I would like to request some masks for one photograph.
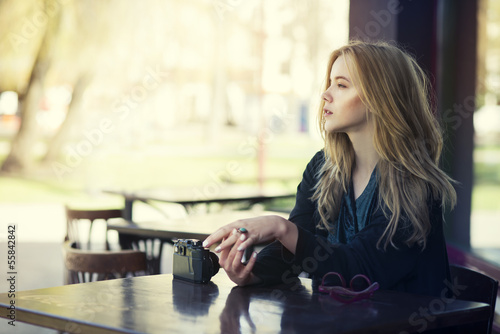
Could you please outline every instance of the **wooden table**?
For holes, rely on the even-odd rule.
[[[479,303],[456,300],[445,302],[437,298],[387,291],[377,291],[370,299],[346,305],[334,301],[328,296],[314,292],[311,280],[302,278],[295,286],[256,287],[236,288],[222,270],[206,285],[196,284],[175,280],[172,275],[158,275],[88,283],[20,292],[15,295],[15,320],[64,331],[79,333],[288,333],[403,333],[483,321],[488,318],[488,305]],[[8,307],[13,299],[6,293],[0,295],[0,316],[6,318],[9,313]]]
[[[103,192],[123,196],[124,200],[124,218],[132,221],[132,211],[134,201],[141,201],[148,204],[152,201],[156,201],[181,204],[188,209],[193,206],[199,204],[203,204],[216,203],[223,204],[241,202],[246,202],[250,204],[260,203],[276,199],[295,198],[295,193],[286,192],[278,190],[266,189],[262,189],[255,187],[233,186],[228,185],[220,189],[204,192],[197,188],[153,189],[133,191],[118,190],[108,189]]]

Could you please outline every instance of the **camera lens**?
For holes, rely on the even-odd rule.
[[[220,268],[219,260],[217,255],[215,253],[209,252],[209,264],[208,273],[210,277],[211,277],[217,274]]]

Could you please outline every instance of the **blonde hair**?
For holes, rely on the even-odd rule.
[[[379,161],[376,167],[379,187],[378,202],[389,222],[377,244],[378,248],[382,242],[385,250],[389,244],[394,246],[393,239],[400,227],[409,232],[405,241],[408,246],[417,244],[425,249],[427,237],[431,229],[428,208],[429,200],[441,200],[441,207],[453,207],[456,202],[456,194],[452,184],[453,180],[438,167],[443,144],[441,128],[433,114],[429,96],[431,91],[427,76],[412,57],[395,46],[383,42],[371,43],[352,41],[347,45],[331,53],[326,74],[325,91],[330,85],[330,71],[336,59],[342,56],[351,60],[350,73],[357,83],[358,94],[367,109],[371,111],[374,124],[374,146],[379,156]],[[320,171],[320,177],[312,199],[317,201],[321,220],[320,226],[334,232],[333,226],[328,221],[335,222],[339,213],[341,203],[342,193],[347,191],[354,162],[354,150],[346,133],[336,132],[326,133],[323,128],[323,113],[324,101],[320,104],[318,121],[325,141],[325,162]]]

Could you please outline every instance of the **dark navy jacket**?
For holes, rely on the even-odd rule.
[[[320,219],[315,201],[311,200],[313,188],[317,182],[318,172],[324,161],[324,154],[321,150],[312,159],[307,166],[297,190],[296,204],[290,215],[289,220],[296,224],[299,232],[295,256],[277,241],[267,246],[259,253],[253,272],[267,284],[293,283],[300,272],[308,272],[312,278],[320,278],[328,272],[334,271],[343,275],[348,283],[355,274],[363,274],[380,283],[380,288],[436,296],[443,296],[449,292],[449,270],[445,239],[443,233],[443,218],[440,203],[429,201],[429,212],[432,229],[427,239],[426,249],[416,245],[409,247],[404,242],[406,233],[397,233],[393,241],[397,249],[390,245],[384,250],[382,245],[377,249],[377,244],[389,221],[378,204],[378,190],[374,194],[374,198],[370,205],[367,224],[349,241],[329,243],[327,230],[317,228]],[[340,214],[337,222],[339,230],[348,223],[347,219],[353,219],[352,215]],[[355,212],[355,208],[351,208],[345,212]]]

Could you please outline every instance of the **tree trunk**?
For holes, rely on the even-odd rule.
[[[83,99],[83,96],[88,85],[92,78],[91,74],[85,74],[79,78],[73,88],[72,98],[64,121],[61,125],[58,131],[51,140],[47,152],[42,161],[43,164],[47,165],[56,160],[60,153],[62,148],[79,116]]]
[[[21,113],[21,124],[19,129],[11,144],[11,148],[10,152],[2,166],[1,171],[12,173],[21,173],[32,168],[35,160],[33,149],[38,137],[38,129],[36,119],[36,115],[38,111],[40,102],[44,93],[43,82],[48,66],[47,62],[37,57],[36,63],[32,72],[25,97],[20,103]]]
[[[61,16],[59,6],[55,6],[59,9],[48,22],[46,28],[34,65],[26,91],[25,98],[20,102],[21,114],[21,124],[18,132],[12,141],[10,151],[1,168],[1,172],[16,173],[22,173],[31,169],[35,164],[35,155],[34,148],[38,138],[38,128],[36,120],[36,115],[38,111],[40,102],[44,93],[44,83],[45,77],[50,67],[54,42],[59,26]],[[50,0],[44,4],[48,7]]]

